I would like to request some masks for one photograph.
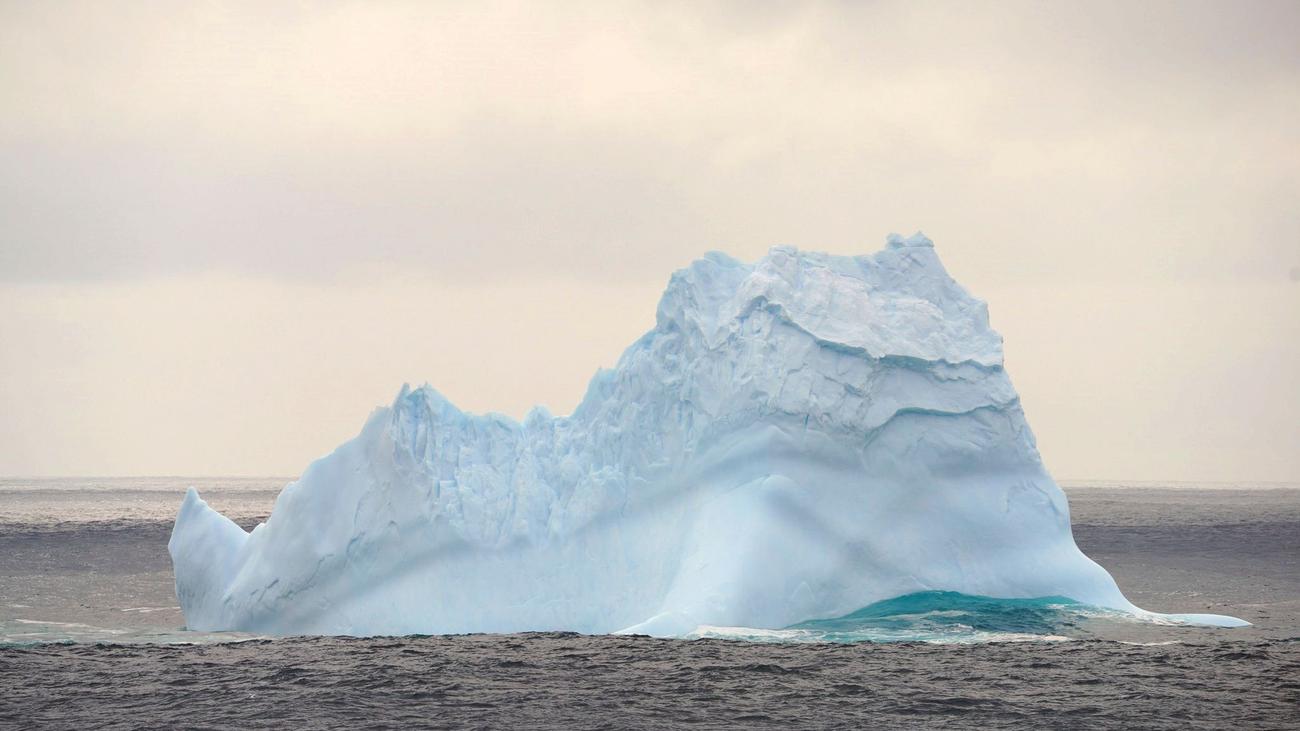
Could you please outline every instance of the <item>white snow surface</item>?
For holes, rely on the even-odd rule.
[[[520,423],[499,414],[465,414],[431,387],[402,388],[392,406],[375,410],[358,436],[314,463],[279,495],[269,519],[248,533],[209,507],[190,489],[169,540],[178,597],[190,630],[355,635],[562,630],[687,635],[701,625],[778,629],[804,620],[842,616],[882,599],[933,589],[996,597],[1058,596],[1136,613],[1107,572],[1075,547],[1065,497],[1045,470],[1003,363],[1001,339],[989,326],[987,308],[948,276],[927,237],[891,235],[884,251],[849,258],[776,247],[752,266],[713,252],[673,275],[658,307],[656,326],[624,352],[614,369],[598,371],[573,415],[556,417],[537,407]]]

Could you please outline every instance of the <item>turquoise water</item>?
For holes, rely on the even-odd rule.
[[[1147,621],[1137,616],[1084,604],[1062,597],[1003,599],[932,590],[878,602],[841,617],[802,622],[780,630],[763,630],[735,627],[703,627],[691,636],[779,642],[830,642],[835,643],[882,642],[971,643],[997,641],[1056,641],[1092,636],[1100,624],[1112,623],[1141,624]]]
[[[955,633],[974,632],[1051,635],[1076,626],[1085,606],[1064,597],[1050,597],[1031,599],[999,599],[948,592],[934,591],[909,595],[879,602],[841,618],[804,622],[791,628],[821,633],[829,641],[848,641],[866,634],[889,632],[945,636]]]

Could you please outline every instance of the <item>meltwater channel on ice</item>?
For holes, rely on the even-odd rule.
[[[1154,615],[1128,602],[1108,572],[1076,548],[1064,495],[1046,471],[1003,363],[1002,340],[990,327],[987,307],[947,275],[929,238],[890,236],[885,250],[851,258],[776,247],[753,265],[713,252],[673,275],[658,307],[655,327],[629,347],[613,369],[597,371],[583,400],[569,417],[536,408],[522,420],[464,413],[431,387],[403,388],[392,405],[373,412],[358,436],[317,461],[279,495],[268,519],[247,533],[189,490],[169,539],[178,596],[189,629],[289,634],[385,635],[550,630],[691,637],[718,628],[778,629],[846,617],[887,601],[963,606],[989,598],[1072,603],[1153,620],[1233,626],[1244,621],[1216,615]]]

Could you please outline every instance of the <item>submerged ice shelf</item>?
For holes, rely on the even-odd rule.
[[[402,389],[392,406],[374,411],[359,435],[312,465],[280,494],[268,520],[247,533],[188,491],[168,544],[188,628],[288,634],[396,634],[565,630],[686,636],[702,627],[778,628],[844,616],[887,599],[928,592],[1011,598],[1062,597],[1085,604],[1144,614],[1125,599],[1109,574],[1075,547],[1065,497],[1044,469],[1002,359],[1001,339],[989,326],[987,308],[948,276],[927,238],[891,236],[885,249],[870,256],[841,257],[777,247],[751,266],[714,252],[673,275],[658,307],[656,326],[626,350],[613,370],[599,370],[572,416],[555,417],[538,407],[523,420],[463,413],[429,386]],[[1187,621],[1233,625],[1233,618],[1187,614]]]

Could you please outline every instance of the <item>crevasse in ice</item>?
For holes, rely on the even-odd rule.
[[[848,614],[877,601],[928,590],[1011,598],[1056,596],[1136,613],[1107,572],[1080,552],[1072,539],[1066,498],[1045,470],[1003,363],[1001,339],[990,327],[987,308],[948,276],[928,238],[891,236],[884,251],[848,258],[777,247],[752,266],[713,252],[673,275],[659,305],[655,327],[627,349],[613,369],[598,371],[574,413],[558,418],[538,407],[523,420],[463,413],[431,387],[402,388],[394,403],[373,413],[358,436],[317,461],[281,493],[268,520],[247,533],[188,492],[169,544],[188,628],[295,634],[394,634],[564,630],[684,635],[701,625],[768,628]],[[1185,615],[1191,621],[1230,623],[1230,618]]]

